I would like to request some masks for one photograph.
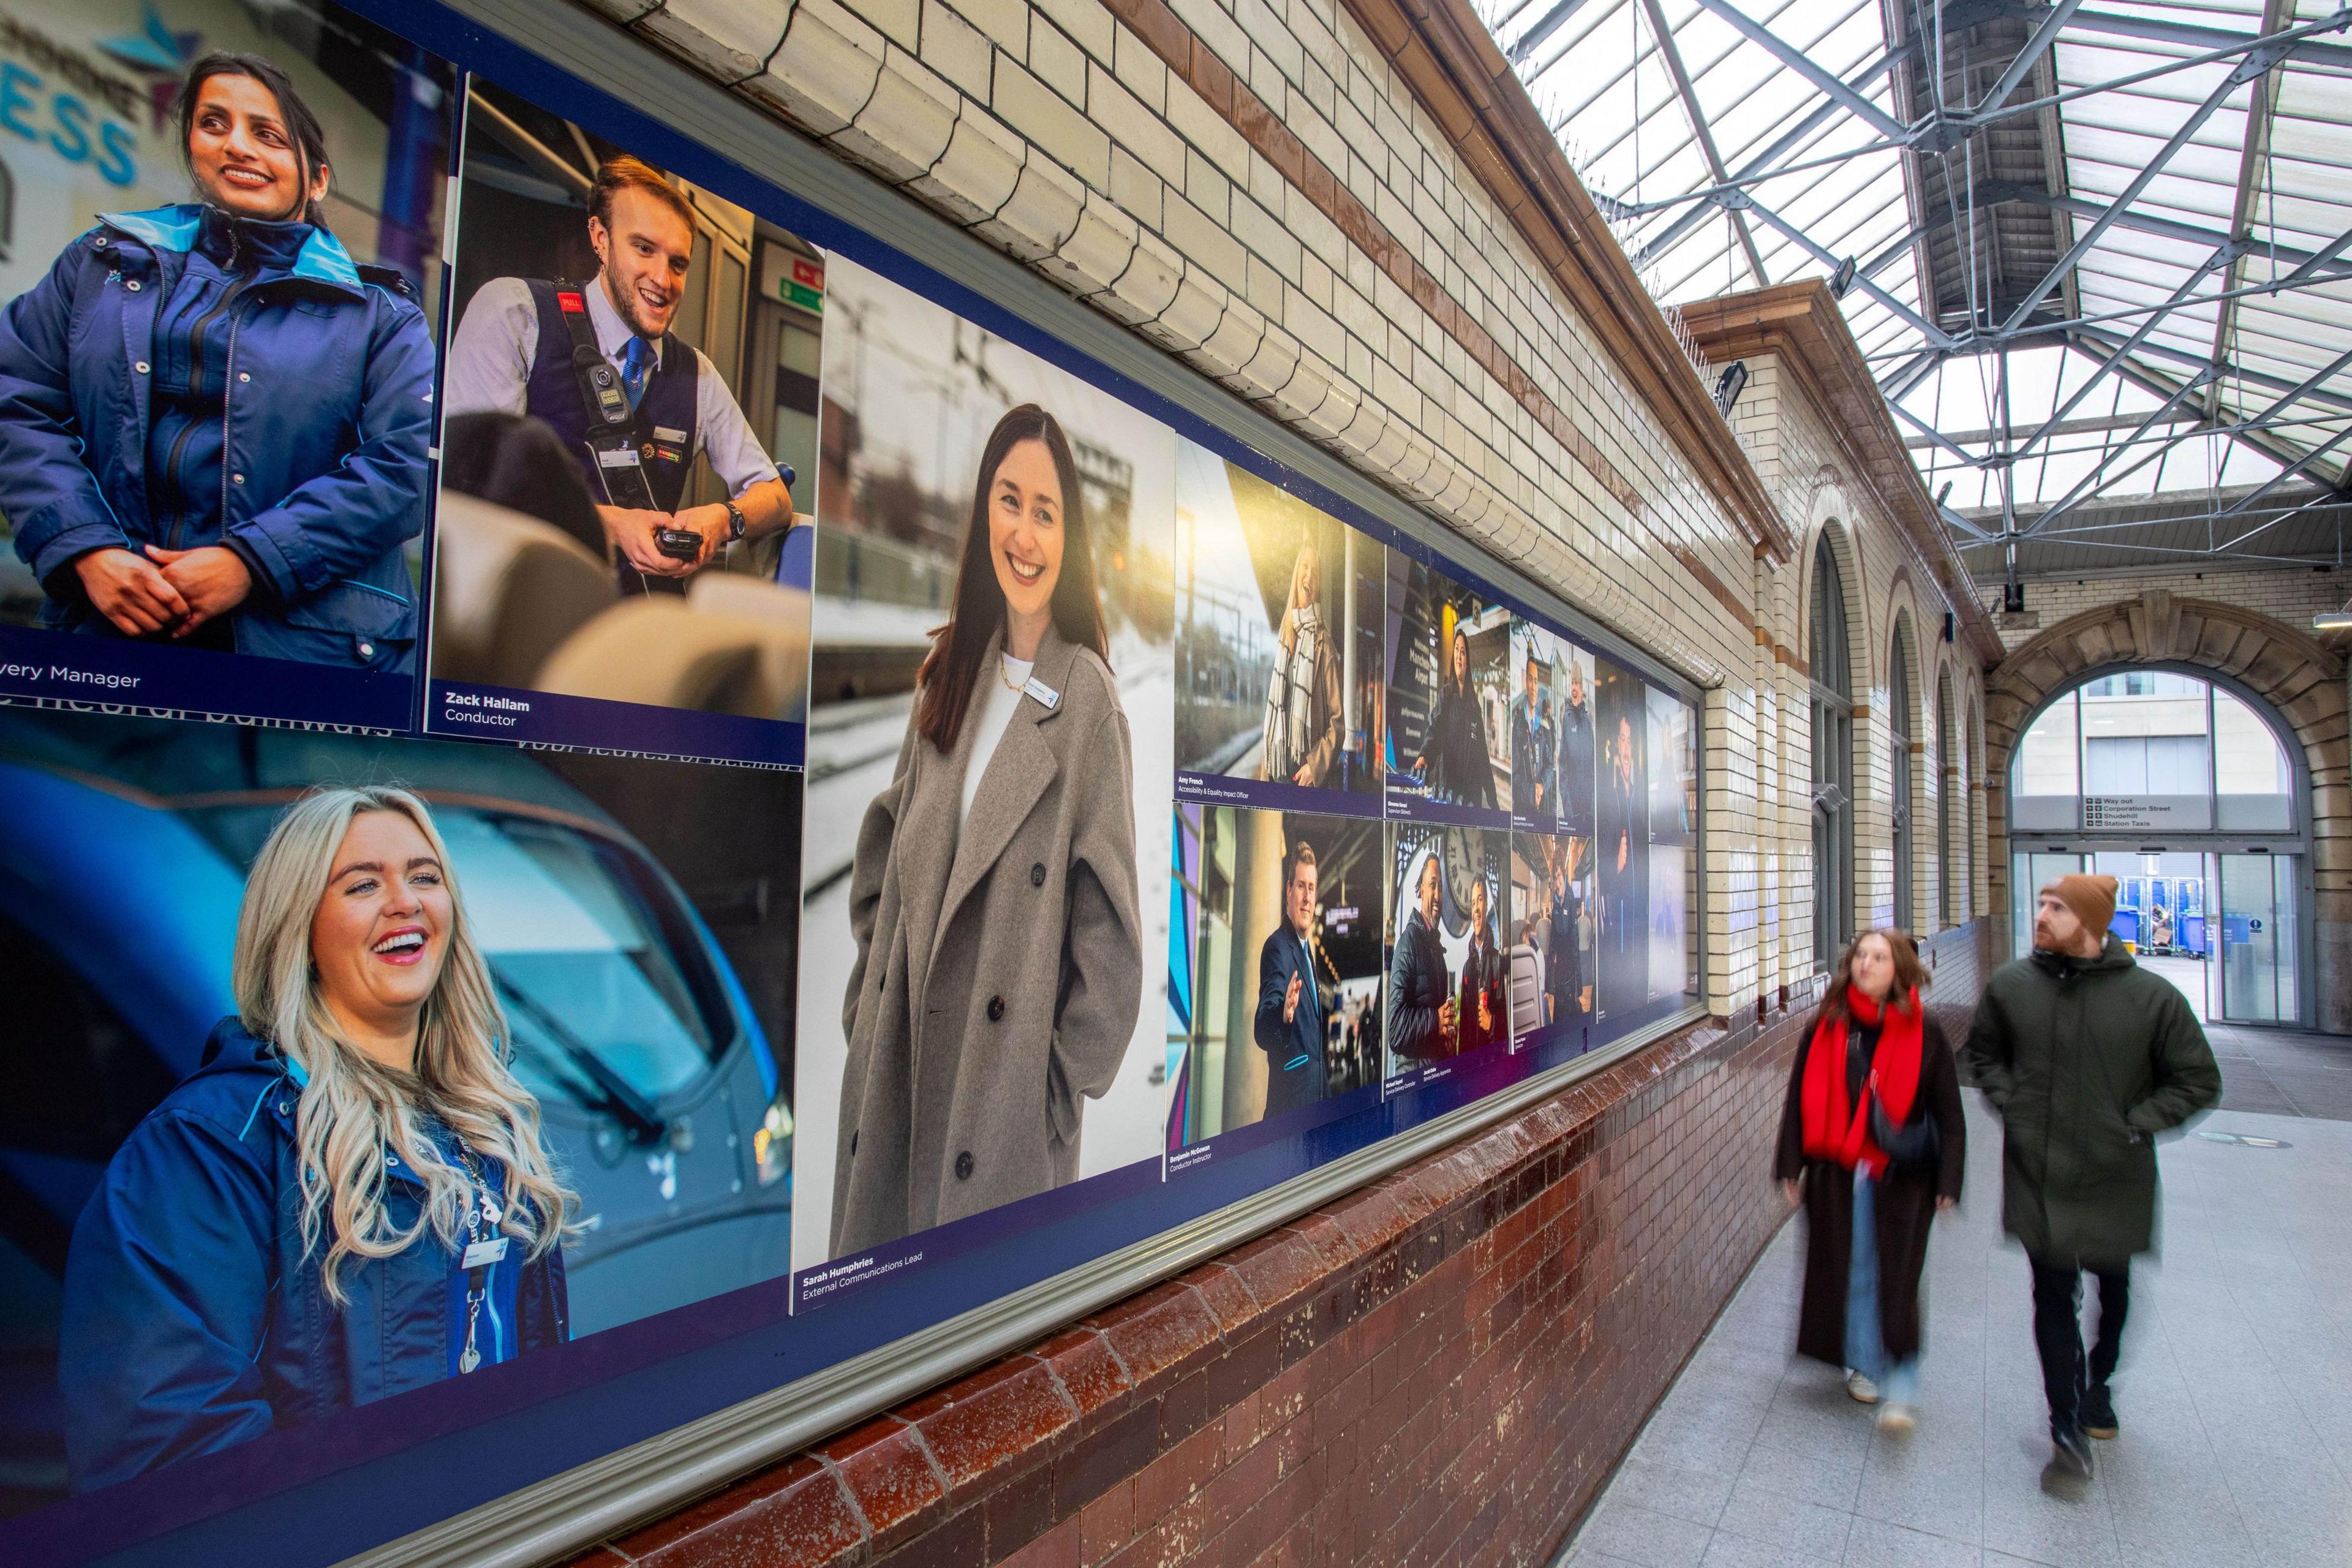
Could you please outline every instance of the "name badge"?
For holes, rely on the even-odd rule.
[[[470,1244],[464,1251],[461,1267],[468,1270],[491,1265],[503,1260],[507,1254],[510,1237],[500,1236]]]
[[[656,426],[652,431],[653,437],[656,442],[681,446],[687,443],[689,433],[681,429]]]
[[[635,446],[625,447],[598,450],[597,457],[600,467],[608,468],[641,467],[639,456]]]
[[[1054,710],[1058,707],[1059,692],[1034,676],[1024,683],[1023,689],[1024,694],[1048,710]]]

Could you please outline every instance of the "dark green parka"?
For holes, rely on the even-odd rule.
[[[2159,975],[2138,967],[2123,942],[2110,932],[2098,957],[2087,960],[2040,951],[1997,969],[1980,997],[1964,1056],[1974,1079],[2005,1123],[2003,1226],[2036,1258],[2111,1269],[2152,1247],[2158,1172],[2154,1137],[2219,1100],[2221,1074],[2203,1031],[2183,994]]]

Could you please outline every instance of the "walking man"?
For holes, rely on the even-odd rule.
[[[2161,976],[2138,967],[2124,942],[2108,931],[2118,888],[2115,877],[2060,876],[2038,891],[2032,953],[1996,970],[1980,999],[1964,1056],[1975,1080],[2004,1123],[2003,1224],[2026,1249],[2032,1268],[2035,1328],[2057,1462],[2082,1476],[2092,1472],[2088,1436],[2114,1437],[2119,1428],[2110,1390],[2128,1303],[2130,1258],[2153,1247],[2158,1186],[2157,1136],[2219,1100],[2220,1071],[2197,1017],[2179,991]],[[2080,1325],[2081,1274],[2098,1276],[2099,1328],[2086,1362]]]

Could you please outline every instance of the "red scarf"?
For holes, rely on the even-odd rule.
[[[1869,1137],[1867,1108],[1874,1093],[1890,1124],[1899,1127],[1907,1120],[1916,1100],[1922,1063],[1922,1013],[1916,989],[1897,1005],[1884,1007],[1850,985],[1846,999],[1849,1012],[1864,1026],[1878,1025],[1881,1030],[1860,1101],[1848,1103],[1847,1021],[1843,1014],[1826,1020],[1816,1029],[1804,1071],[1800,1105],[1803,1153],[1811,1158],[1834,1161],[1848,1169],[1862,1167],[1882,1173],[1889,1162]]]

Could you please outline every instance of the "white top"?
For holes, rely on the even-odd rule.
[[[485,411],[528,415],[528,384],[538,349],[540,317],[525,279],[499,277],[484,284],[470,300],[450,342],[445,372],[444,407],[448,415]],[[708,356],[698,350],[696,450],[706,454],[732,499],[755,483],[781,478],[777,468],[757,439],[745,416]],[[607,362],[618,372],[633,332],[611,303],[600,277],[582,288],[597,342]],[[655,342],[656,365],[659,365],[662,342]]]
[[[972,751],[961,784],[959,829],[967,820],[989,763],[1024,696],[1016,688],[1024,686],[1032,675],[1034,661],[1023,661],[1005,654],[1002,658],[1003,679],[987,679],[984,689],[986,700],[970,718],[976,725]]]

